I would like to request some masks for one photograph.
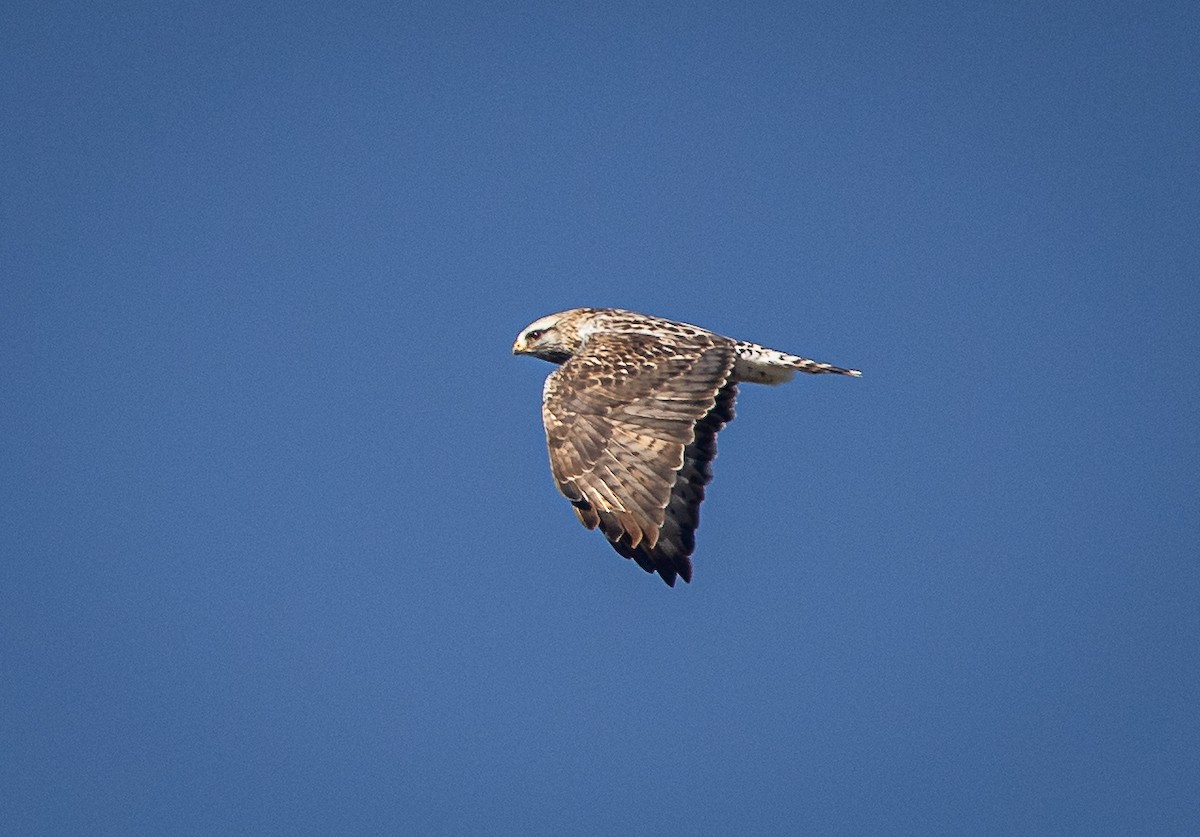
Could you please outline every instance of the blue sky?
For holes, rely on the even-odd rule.
[[[1200,14],[1193,3],[815,4],[128,4],[10,3],[0,28],[0,282],[0,550],[0,825],[9,834],[635,833],[1182,834],[1200,830],[1200,384],[1195,373],[1200,309]],[[693,584],[667,589],[582,529],[550,481],[538,413],[545,364],[509,355],[516,331],[538,316],[582,304],[649,311],[864,371],[863,379],[806,378],[777,389],[745,387],[703,511]]]

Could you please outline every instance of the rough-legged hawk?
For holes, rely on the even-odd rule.
[[[561,492],[571,501],[580,520],[589,530],[599,526],[616,551],[673,586],[677,576],[690,583],[699,507],[711,477],[717,434],[733,417],[738,382],[777,384],[790,380],[796,371],[858,376],[862,373],[721,336],[696,326],[617,309],[579,308],[543,317],[527,326],[514,342],[513,354],[529,354],[562,366],[547,377],[543,394],[543,417],[553,475]]]

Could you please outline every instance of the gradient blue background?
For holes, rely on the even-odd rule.
[[[1195,3],[482,4],[52,3],[9,3],[0,26],[0,387],[0,830],[7,834],[1193,834],[1200,830],[1200,268],[1200,14]],[[550,481],[538,413],[545,363],[510,357],[511,339],[531,319],[575,305],[634,307],[865,371],[862,380],[806,377],[780,389],[745,388],[705,506],[693,585],[667,589],[580,527]]]

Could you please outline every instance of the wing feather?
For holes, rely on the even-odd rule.
[[[583,526],[599,527],[618,553],[635,560],[647,572],[658,572],[670,586],[680,576],[690,582],[694,533],[705,486],[710,480],[717,432],[732,418],[737,386],[730,380],[736,356],[733,342],[712,334],[672,335],[668,345],[652,334],[600,334],[590,337],[578,352],[549,377],[544,393],[543,414],[552,471],[560,491],[573,503]]]

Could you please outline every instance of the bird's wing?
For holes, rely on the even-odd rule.
[[[648,333],[594,334],[574,357],[549,376],[544,392],[543,413],[552,471],[560,491],[572,502],[582,523],[589,529],[599,526],[618,553],[633,559],[648,572],[658,572],[670,586],[678,575],[690,582],[694,534],[705,486],[712,480],[711,462],[716,452],[716,434],[732,418],[736,387],[731,378],[736,353],[732,342],[715,335],[673,335],[669,342]]]

